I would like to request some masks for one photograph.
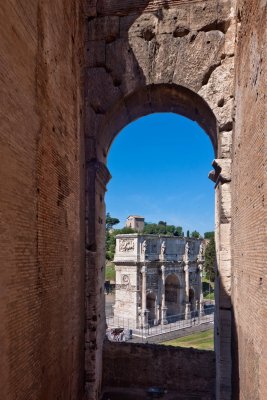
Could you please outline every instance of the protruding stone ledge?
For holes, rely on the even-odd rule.
[[[211,171],[208,176],[214,183],[215,181],[215,189],[220,183],[222,184],[231,182],[231,159],[215,159],[212,164],[214,171]]]

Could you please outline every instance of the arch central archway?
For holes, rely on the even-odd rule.
[[[181,287],[180,282],[176,274],[171,274],[167,276],[165,283],[165,298],[167,310],[167,320],[168,318],[169,317],[173,317],[172,318],[171,322],[175,322],[174,321],[175,316],[178,320],[179,318],[179,314],[183,313],[182,312],[182,304],[183,298],[181,295]]]

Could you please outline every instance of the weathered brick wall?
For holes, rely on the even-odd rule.
[[[267,354],[266,350],[267,314],[267,296],[266,253],[267,249],[266,234],[266,145],[267,117],[266,87],[267,77],[266,73],[267,13],[267,2],[263,0],[239,0],[238,5],[238,24],[236,74],[236,90],[235,101],[236,105],[233,158],[233,180],[232,184],[233,196],[233,219],[232,238],[233,250],[232,299],[234,310],[234,337],[232,343],[234,359],[234,394],[233,399],[249,399],[262,400],[267,398]]]
[[[150,386],[160,386],[181,394],[185,397],[196,394],[198,399],[213,400],[215,387],[215,354],[211,351],[201,351],[199,350],[147,344],[121,343],[114,343],[106,341],[104,345],[103,358],[103,387],[146,388]]]
[[[81,119],[82,111],[80,65],[82,38],[79,3],[73,0],[15,1],[2,0],[0,5],[1,67],[0,79],[1,95],[0,174],[0,321],[0,398],[6,400],[33,400],[77,399],[83,387],[84,329],[84,306],[83,283],[84,279],[83,254],[84,235],[81,228],[83,223],[83,205],[80,200],[83,189],[81,183],[83,158],[81,148]]]

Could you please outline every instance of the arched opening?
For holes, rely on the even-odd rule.
[[[106,123],[101,128],[101,132],[106,138],[110,138],[110,142],[105,142],[105,149],[102,154],[106,157],[112,141],[123,126],[135,126],[127,124],[127,120],[139,117],[137,123],[141,121],[140,117],[149,113],[152,114],[144,118],[152,119],[153,115],[165,115],[165,113],[158,114],[157,111],[172,112],[170,115],[180,114],[197,121],[199,125],[205,128],[206,132],[211,140],[213,150],[216,155],[217,149],[217,127],[215,118],[211,110],[202,98],[196,94],[185,88],[173,85],[152,85],[142,89],[125,98],[123,103],[116,106],[109,114],[106,119]],[[162,141],[161,146],[166,145],[166,151],[168,151],[168,141],[172,144],[172,139],[167,138],[165,131],[166,127],[162,127],[162,132],[155,131],[148,154],[142,153],[146,136],[149,136],[148,132],[149,128],[143,132],[143,137],[134,132],[139,141],[125,151],[121,148],[118,160],[120,170],[122,163],[129,173],[125,175],[124,181],[120,189],[117,189],[115,202],[120,204],[120,212],[124,209],[124,217],[121,213],[118,218],[123,221],[127,217],[126,227],[130,228],[130,232],[137,220],[140,220],[140,215],[130,215],[136,212],[139,205],[136,200],[134,208],[130,208],[130,203],[129,198],[125,197],[125,193],[131,192],[127,185],[132,185],[130,181],[135,173],[136,163],[141,163],[141,160],[146,159],[147,163],[142,172],[145,179],[141,176],[139,182],[132,184],[144,204],[144,187],[147,186],[151,187],[151,180],[157,161],[148,157],[153,153],[153,144],[155,147],[155,135],[162,137]],[[192,309],[192,304],[186,298],[186,294],[182,295],[178,278],[175,274],[167,279],[165,287],[166,291],[166,317],[184,313],[186,312],[185,302],[188,301],[188,309]],[[144,300],[133,299],[133,302],[138,305],[134,309],[137,316],[133,316],[135,320],[141,320],[140,324],[144,325],[144,310],[148,308],[148,302],[152,312],[146,314],[150,321],[153,319],[159,321],[164,321],[163,313],[164,303],[161,298],[162,294],[159,290],[157,297],[158,303],[151,308],[154,301],[150,297],[146,298],[146,308],[144,305]],[[166,165],[164,169],[164,173],[167,179],[173,173],[170,171],[176,167],[169,160],[181,157],[178,147],[177,152],[166,159]],[[149,207],[155,202],[157,198],[162,198],[164,190],[172,194],[173,188],[167,185],[163,182],[157,193],[151,201]],[[198,142],[197,152],[194,159],[189,166],[188,170],[196,163],[195,174],[199,175],[198,166],[198,162],[201,157],[202,153],[200,142]],[[206,157],[207,164],[204,176],[205,182],[212,191],[212,186],[207,179],[207,174],[213,156],[212,151]],[[116,287],[125,290],[120,271],[116,280]],[[185,183],[179,178],[174,177],[172,184],[177,186],[177,182],[180,182],[180,192],[183,192]],[[187,148],[183,153],[187,153],[187,159],[193,151],[194,143],[192,139]],[[197,254],[194,254],[194,263],[192,276],[196,274],[197,269]],[[188,180],[192,179],[193,187],[197,186],[199,180],[199,176],[197,180],[192,176]],[[131,244],[127,244],[126,249],[134,248],[134,239],[131,239]],[[138,291],[141,291],[142,283],[142,275],[139,271],[140,279]],[[129,263],[125,257],[125,261],[119,260],[121,271],[121,266],[124,262],[126,267]],[[110,168],[112,174],[116,180],[117,173],[122,174],[122,171],[115,172]],[[127,119],[124,120],[125,105],[128,104],[127,109]],[[195,196],[190,194],[184,203],[189,203],[191,198]],[[182,140],[183,132],[179,132],[176,136]],[[135,278],[131,278],[128,272],[124,272],[130,281]],[[121,315],[124,317],[129,313],[125,310]],[[165,218],[164,215],[154,217],[160,219]],[[195,220],[200,219],[201,210]],[[147,108],[147,103],[144,99],[148,100],[149,106]],[[184,236],[186,236],[187,227],[185,229]],[[181,263],[183,256],[179,255]],[[110,204],[108,204],[108,211],[110,211]],[[182,203],[180,200],[179,206],[180,208]],[[129,289],[126,296],[129,297]],[[122,309],[122,307],[116,307],[116,309]],[[123,257],[121,252],[119,257]],[[182,272],[177,270],[177,274]],[[184,277],[180,277],[184,282]],[[130,164],[126,162],[130,160]]]
[[[212,151],[208,138],[196,124],[184,118],[172,113],[160,113],[142,118],[132,124],[127,126],[114,145],[115,150],[111,153],[111,159],[115,162],[109,165],[113,176],[107,197],[107,208],[110,213],[121,221],[118,230],[114,227],[118,234],[128,234],[136,232],[140,232],[138,223],[143,219],[139,216],[144,214],[146,221],[152,221],[157,222],[168,218],[171,224],[173,216],[169,214],[169,209],[173,208],[171,213],[177,215],[177,226],[172,226],[173,230],[169,234],[176,237],[187,236],[188,226],[183,226],[183,234],[176,231],[182,214],[188,214],[193,224],[204,222],[209,218],[213,204],[213,186],[207,178]],[[146,249],[148,257],[145,261],[160,259],[164,255],[163,246],[165,251],[168,273],[171,265],[174,261],[177,276],[181,275],[181,280],[185,288],[182,266],[185,248],[185,241],[175,248],[170,244],[171,259],[167,259],[169,252],[162,237],[161,243],[151,242],[151,238],[147,238]],[[128,277],[130,281],[135,281],[135,274],[131,279],[128,269],[132,262],[132,268],[138,261],[131,260],[131,251],[134,247],[135,238],[123,237],[121,245],[118,241],[118,275],[116,279],[117,297],[119,299],[119,291],[126,290],[123,296],[123,302],[129,304],[126,300],[132,292],[126,289],[122,274]],[[179,298],[174,302],[168,299],[168,280],[167,283],[167,297],[166,314],[170,322],[170,317],[179,314],[185,314],[185,293],[179,292]],[[163,279],[161,271],[156,278],[154,273],[151,279],[155,279],[157,298],[157,321],[163,320],[162,295],[159,281]],[[190,263],[194,282],[197,278],[197,258],[199,250],[199,241],[190,245],[193,258]],[[140,320],[143,326],[144,311],[142,301],[134,298],[131,300],[139,306],[133,308],[135,313],[139,312],[142,316],[133,315],[131,319]],[[119,300],[116,307],[118,318],[130,318],[128,309],[123,310],[124,306],[119,306]],[[161,229],[157,233],[168,234],[167,227],[165,232],[164,221],[161,221]],[[142,284],[142,275],[139,271],[141,279],[137,288],[141,294]],[[209,205],[205,212],[200,208],[202,204]],[[129,222],[133,222],[137,226],[133,231]],[[197,157],[196,167],[192,166],[192,160]],[[200,159],[205,159],[205,167],[201,166]],[[115,237],[113,235],[113,249],[115,253]],[[140,263],[143,259],[143,249],[140,255]],[[148,234],[157,232],[140,230]],[[191,225],[190,232],[198,227]],[[146,288],[155,291],[153,285]],[[167,156],[165,159],[162,151],[166,151]],[[130,215],[137,210],[139,215]],[[213,216],[210,226],[214,225]],[[153,318],[148,314],[150,321],[154,318],[154,311]],[[169,122],[169,134],[166,127]],[[123,229],[123,224],[126,218],[126,225]],[[159,270],[159,263],[154,269]],[[155,208],[161,209],[157,214]],[[124,165],[123,172],[120,165]],[[186,190],[186,197],[182,194]],[[142,240],[139,245],[144,246]],[[178,170],[180,175],[175,175]],[[194,180],[197,173],[198,179]],[[131,135],[130,141],[127,135]],[[172,144],[170,149],[168,143]]]
[[[212,144],[214,153],[209,156],[208,161],[210,165],[214,155],[217,155],[218,146],[217,135],[217,124],[213,113],[205,101],[199,96],[188,89],[173,85],[153,85],[142,89],[125,98],[122,102],[117,104],[106,116],[105,123],[102,123],[99,132],[99,142],[96,147],[96,155],[99,160],[105,164],[107,160],[107,156],[113,141],[122,128],[129,125],[130,122],[141,117],[159,112],[170,112],[184,116],[194,121],[197,121],[200,126],[204,128],[210,139]],[[178,296],[173,300],[170,296],[176,292],[172,289],[179,289],[179,281],[174,283],[175,280],[170,282],[166,281],[167,286],[166,295],[166,318],[170,315],[176,314],[185,309],[185,304],[178,309]],[[152,299],[146,296],[142,296],[141,302],[137,300],[132,301],[137,314],[136,320],[141,321],[141,326],[145,328],[147,324],[145,311],[150,307],[152,310],[151,317],[147,312],[147,318],[151,319],[152,314],[155,314],[154,305],[152,309]],[[145,279],[151,279],[148,273],[146,278],[138,271],[139,278],[136,281],[128,272],[127,289],[121,279],[117,287],[121,287],[125,292],[125,297],[129,299],[130,293],[134,293],[135,287],[139,292],[143,289]],[[164,323],[164,307],[161,303],[156,305],[156,312],[159,322]],[[126,242],[123,247],[128,253],[135,248],[134,239]],[[146,261],[145,252],[140,245],[140,268],[144,259]],[[149,248],[152,254],[153,243],[143,247]],[[162,258],[166,251],[159,251]],[[132,161],[138,161],[138,157],[132,157]],[[184,301],[190,303],[185,297]],[[145,304],[142,303],[145,297]],[[112,169],[109,170],[114,175]],[[184,261],[182,256],[180,261]]]
[[[165,283],[165,295],[167,311],[167,320],[169,316],[169,319],[173,321],[177,319],[181,318],[182,308],[182,301],[180,283],[178,278],[175,274],[171,274],[167,276]]]

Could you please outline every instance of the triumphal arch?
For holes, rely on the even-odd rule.
[[[189,239],[167,236],[132,234],[116,236],[116,250],[114,259],[116,274],[116,280],[114,314],[115,321],[124,321],[126,325],[135,328],[146,327],[161,324],[166,324],[170,321],[181,319],[187,319],[193,316],[203,314],[202,274],[204,259],[204,242],[199,239]]]

